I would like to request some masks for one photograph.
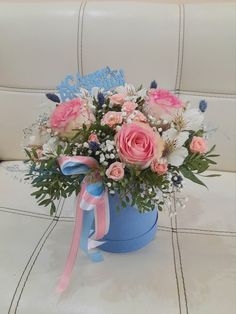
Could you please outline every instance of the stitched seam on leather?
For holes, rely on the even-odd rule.
[[[184,54],[185,38],[185,5],[183,4],[181,5],[182,13],[182,20],[181,31],[182,31],[181,54],[180,59],[181,57],[180,64],[180,68],[179,77],[178,88],[176,89],[180,90],[181,86],[182,78],[183,67],[184,59]]]
[[[16,287],[9,307],[8,314],[11,314],[14,302],[15,299],[19,288],[22,281],[24,280],[23,286],[16,302],[16,305],[14,310],[14,314],[16,313],[18,308],[21,297],[27,281],[36,261],[46,241],[58,222],[58,218],[60,215],[64,206],[64,200],[59,213],[59,216],[55,216],[48,226],[39,240],[30,257],[23,271]],[[33,260],[34,255],[43,239],[44,239],[44,240],[39,250],[35,257],[31,266],[27,274],[25,279],[23,279],[29,265],[30,265],[32,258]],[[60,205],[60,200],[57,207],[58,209]],[[45,240],[44,238],[46,236]]]
[[[49,237],[56,226],[58,222],[58,220],[53,220],[54,223],[51,229],[48,233],[41,246],[31,266],[24,282],[18,299],[17,302],[15,309],[14,314],[16,314],[18,309],[21,298],[27,282],[29,278],[31,272],[39,255],[41,252],[48,238]]]
[[[87,4],[87,1],[84,1],[83,3],[81,15],[81,19],[80,30],[81,28],[80,35],[80,73],[83,77],[84,74],[83,61],[83,38],[84,22],[84,18],[85,8]]]
[[[171,226],[171,241],[173,254],[174,270],[175,274],[176,284],[178,299],[179,313],[182,314],[181,304],[180,295],[180,291],[178,275],[177,270],[176,257],[175,253],[176,255],[175,249],[174,236],[172,220],[170,218]]]
[[[182,94],[197,96],[206,95],[206,97],[227,98],[234,99],[236,98],[236,94],[224,93],[211,92],[201,91],[203,92],[199,91],[191,91],[183,90],[179,90],[179,93]]]
[[[203,96],[205,95],[207,97],[226,98],[232,99],[236,98],[236,94],[226,93],[210,92],[202,91],[196,91],[178,90],[169,90],[171,91],[180,94],[189,94],[195,96]],[[44,93],[49,91],[52,92],[57,92],[57,90],[49,89],[45,89],[25,88],[17,88],[5,86],[1,86],[3,87],[0,87],[0,93],[1,91],[6,92],[11,92],[28,93],[26,92],[32,93],[36,93],[34,94],[40,93],[44,94]]]
[[[17,212],[22,213],[22,212],[28,214],[36,216],[41,216],[48,217],[50,218],[51,216],[46,214],[33,212],[25,210],[20,210],[22,209],[8,207],[2,206],[0,206],[0,209],[9,210],[13,212]]]
[[[38,93],[53,92],[57,92],[56,91],[55,89],[51,89],[43,88],[45,89],[29,88],[20,88],[5,86],[1,86],[0,89],[0,91],[13,92],[20,92],[25,93],[23,92]]]
[[[175,83],[175,90],[179,90],[179,82],[180,64],[180,57],[182,53],[181,47],[182,49],[182,41],[181,43],[182,38],[181,34],[182,32],[182,5],[178,5],[178,11],[179,21],[178,38],[178,45],[177,62],[176,80]]]
[[[184,293],[185,306],[186,310],[186,314],[188,314],[189,313],[188,308],[188,304],[186,288],[184,276],[182,261],[182,258],[181,253],[179,240],[178,233],[177,215],[175,215],[175,218],[174,223],[175,221],[176,237],[177,247],[179,258],[180,268],[182,281]],[[174,195],[174,209],[177,214],[176,197],[174,193]]]
[[[81,2],[79,9],[77,21],[77,39],[76,37],[77,43],[77,71],[80,72],[80,65],[79,52],[80,36],[80,21],[81,9],[83,2]]]
[[[178,231],[192,231],[207,232],[212,233],[210,232],[217,233],[222,233],[227,234],[225,233],[234,234],[236,235],[236,231],[232,231],[218,230],[201,229],[195,228],[185,228],[182,227],[178,228]]]
[[[38,219],[50,220],[51,221],[52,219],[51,217],[51,220],[48,216],[48,219],[47,217],[43,217],[35,215],[31,215],[29,214],[23,213],[12,211],[7,210],[3,209],[0,209],[0,212],[9,213],[9,214],[18,215],[29,217],[35,218]]]

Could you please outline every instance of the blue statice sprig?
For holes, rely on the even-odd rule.
[[[56,103],[60,103],[60,99],[56,94],[52,93],[47,93],[46,96],[48,99]]]
[[[99,109],[101,109],[103,104],[105,103],[105,97],[103,93],[99,92],[97,96],[98,104]]]
[[[155,80],[153,80],[150,85],[151,90],[152,89],[156,89],[157,88],[157,84]]]
[[[207,107],[207,102],[205,100],[201,100],[199,103],[199,110],[204,113],[206,111]]]
[[[176,175],[178,174],[174,175],[173,176],[171,179],[174,186],[178,187],[182,185],[183,177],[180,175]]]
[[[99,150],[100,147],[100,143],[99,145],[98,143],[94,141],[90,141],[89,144],[89,150],[90,148],[93,152],[97,152],[95,151]]]

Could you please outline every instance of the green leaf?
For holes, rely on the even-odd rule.
[[[222,175],[220,174],[212,174],[210,175],[202,175],[200,176],[207,177],[218,177]]]
[[[31,155],[27,149],[24,149],[25,152],[29,158],[30,159],[31,159]]]
[[[52,216],[56,211],[56,207],[54,203],[55,202],[51,202],[50,215]]]
[[[215,164],[213,165],[218,164],[216,162],[210,159],[206,158],[205,160],[210,164]]]
[[[208,155],[209,154],[215,149],[216,145],[211,146],[213,147],[205,154]]]
[[[184,166],[180,166],[180,170],[184,177],[192,181],[193,182],[206,187],[207,189],[207,187],[202,181],[197,178],[193,172],[186,167]]]
[[[205,171],[209,168],[209,165],[207,161],[201,161],[203,162],[199,163],[199,165],[197,173],[201,173]]]
[[[42,205],[47,206],[51,203],[51,199],[47,199],[42,201],[39,203],[40,207]]]
[[[221,155],[217,154],[210,154],[212,155],[207,155],[208,159],[210,157],[219,157]]]
[[[34,157],[34,158],[38,159],[38,155],[35,148],[32,148],[32,153]]]
[[[124,202],[122,199],[121,204],[124,209],[126,206],[125,200]]]

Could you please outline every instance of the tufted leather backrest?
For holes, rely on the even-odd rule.
[[[216,142],[221,155],[217,169],[236,170],[235,157],[236,146],[235,142],[236,92],[236,32],[235,28],[236,18],[236,8],[234,3],[169,4],[152,1],[101,1],[81,1],[29,3],[0,2],[0,159],[20,159],[25,156],[21,151],[22,129],[31,124],[43,108],[40,104],[45,102],[45,92],[53,90],[66,74],[79,72],[85,74],[105,66],[124,69],[127,81],[139,85],[149,85],[151,80],[156,79],[161,87],[170,89],[196,104],[202,99],[206,99],[210,105],[207,114],[210,129],[218,131],[212,131],[209,141],[212,143]]]

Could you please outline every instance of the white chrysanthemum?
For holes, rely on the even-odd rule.
[[[188,132],[178,132],[175,128],[171,128],[164,132],[163,131],[162,137],[165,142],[165,154],[169,164],[170,164],[177,167],[183,164],[184,159],[186,158],[188,154],[188,150],[184,147],[183,146],[189,136]]]

